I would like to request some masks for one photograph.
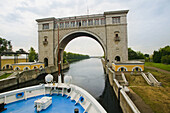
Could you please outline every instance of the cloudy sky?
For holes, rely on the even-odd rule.
[[[128,46],[137,51],[141,51],[142,52],[151,54],[153,51],[170,44],[170,0],[0,0],[0,37],[7,39],[12,41],[13,49],[14,51],[22,48],[27,51],[32,45],[37,51],[38,45],[38,41],[37,24],[35,20],[36,19],[51,17],[56,17],[56,18],[72,16],[87,15],[87,6],[89,9],[89,14],[95,14],[102,13],[106,11],[123,10],[130,10],[128,14]],[[87,54],[92,55],[102,55],[103,51],[99,44],[91,38],[87,38],[78,38],[70,42],[66,47],[66,51],[78,52]]]

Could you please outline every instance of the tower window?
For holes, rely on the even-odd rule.
[[[43,29],[49,29],[49,23],[45,23],[47,24],[43,24]]]
[[[105,19],[103,17],[101,20],[101,25],[105,24]]]
[[[46,36],[44,36],[44,39],[43,44],[46,45],[48,44],[48,37]]]
[[[116,32],[115,37],[115,41],[120,41],[120,38],[118,34]]]
[[[116,23],[120,23],[120,17],[113,17],[112,19],[112,23],[115,24]]]

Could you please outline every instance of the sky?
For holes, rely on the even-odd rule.
[[[32,47],[38,52],[38,31],[37,33],[38,28],[37,24],[35,20],[37,19],[51,17],[61,18],[62,17],[76,16],[90,14],[103,14],[103,12],[107,11],[126,10],[130,10],[127,16],[128,28],[128,47],[130,47],[136,51],[140,51],[144,53],[152,54],[154,50],[158,50],[158,49],[170,44],[170,14],[169,16],[170,8],[170,0],[0,0],[0,37],[4,38],[11,41],[13,46],[13,52],[21,48],[27,51]],[[84,37],[80,37],[82,38],[77,38],[72,41],[67,45],[65,50],[71,52],[84,53],[93,56],[99,56],[103,55],[103,51],[100,45],[94,40],[90,38]],[[87,9],[89,9],[89,13],[87,13]]]

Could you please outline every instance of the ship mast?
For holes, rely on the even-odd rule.
[[[61,83],[62,82],[61,78],[62,79],[61,75],[62,77],[61,72],[61,65],[60,54],[59,45],[60,47],[59,42],[59,25],[57,23],[58,31],[58,83]]]

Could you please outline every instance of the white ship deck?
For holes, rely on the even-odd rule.
[[[52,97],[52,104],[46,109],[39,112],[46,113],[73,113],[76,108],[79,109],[79,113],[86,113],[84,112],[91,113],[106,113],[106,112],[100,104],[87,92],[83,89],[79,87],[72,84],[68,85],[64,84],[59,84],[55,83],[57,84],[45,84],[24,88],[11,91],[3,93],[0,94],[0,103],[6,103],[5,108],[7,108],[8,109],[2,112],[3,113],[19,113],[17,112],[24,113],[32,113],[37,112],[36,109],[35,107],[34,109],[34,101],[43,97],[46,96]]]

